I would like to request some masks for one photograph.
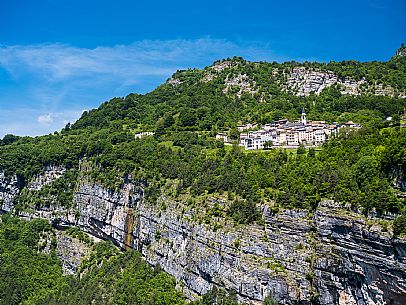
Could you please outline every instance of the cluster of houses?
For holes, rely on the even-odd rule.
[[[135,134],[135,138],[137,139],[141,139],[141,138],[149,136],[152,136],[156,133],[152,132],[139,132]]]
[[[288,119],[284,119],[265,125],[260,129],[243,133],[243,131],[258,128],[257,124],[249,124],[237,127],[240,132],[240,141],[239,145],[248,150],[262,149],[264,148],[279,147],[292,148],[297,147],[302,144],[307,147],[321,146],[329,138],[333,135],[337,134],[341,128],[359,129],[361,126],[350,121],[344,124],[327,124],[323,121],[307,121],[304,109],[302,109],[301,121],[293,122],[289,122]],[[222,140],[227,143],[230,142],[226,133],[218,133],[216,139]]]

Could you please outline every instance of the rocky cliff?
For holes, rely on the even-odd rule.
[[[341,94],[357,96],[361,94],[404,98],[406,97],[404,89],[396,88],[387,83],[385,84],[380,80],[368,80],[364,77],[353,77],[349,76],[345,77],[324,67],[320,67],[299,64],[289,67],[273,67],[266,70],[268,82],[276,84],[281,90],[297,96],[305,97],[311,94],[319,95],[323,90],[335,85]],[[202,70],[193,70],[195,73],[200,75],[200,81],[206,83],[215,80],[225,85],[222,93],[236,95],[239,99],[245,93],[253,95],[257,93],[264,93],[264,85],[259,83],[255,80],[258,76],[254,73],[262,64],[240,60],[226,60],[217,62],[210,66]],[[166,82],[175,87],[184,83],[179,77],[179,75],[175,75]],[[406,52],[399,49],[396,56],[401,56]]]
[[[19,193],[20,189],[19,183],[16,175],[5,175],[5,173],[1,171],[0,172],[0,201],[1,209],[5,211],[10,211],[13,207],[13,201],[16,195]]]
[[[298,67],[292,69],[287,82],[287,90],[299,96],[307,96],[312,93],[319,94],[326,88],[335,85],[339,85],[341,89],[341,93],[344,94],[357,95],[361,94],[361,86],[367,82],[364,79],[357,81],[351,79],[339,78],[331,71],[324,72],[311,69],[308,69],[304,67]]]
[[[149,263],[161,265],[164,270],[175,276],[181,288],[191,300],[206,292],[214,285],[237,291],[238,297],[242,301],[260,304],[268,294],[272,294],[280,304],[406,304],[406,240],[393,238],[378,225],[379,221],[367,221],[360,215],[347,211],[331,201],[323,201],[313,215],[305,211],[284,210],[274,214],[263,206],[264,225],[235,226],[230,222],[219,230],[192,220],[196,211],[161,195],[160,204],[152,206],[145,201],[143,186],[127,182],[120,191],[114,192],[96,184],[85,182],[79,184],[75,194],[75,210],[61,208],[29,211],[21,214],[26,217],[41,217],[67,225],[78,225],[85,231],[97,237],[110,240],[123,248],[134,248],[140,251]],[[18,192],[17,177],[10,178],[0,175],[0,196],[3,200],[2,210],[12,210],[12,201]]]

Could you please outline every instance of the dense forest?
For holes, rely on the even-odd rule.
[[[204,195],[213,194],[227,198],[227,208],[207,207],[207,214],[227,218],[239,225],[263,221],[259,205],[269,205],[276,214],[279,209],[306,209],[314,212],[322,198],[334,199],[344,207],[365,215],[390,213],[397,216],[393,226],[395,235],[406,234],[406,201],[398,194],[397,181],[406,177],[406,130],[400,123],[406,105],[405,98],[400,95],[406,91],[406,57],[396,55],[388,62],[361,63],[353,61],[326,64],[310,63],[252,63],[236,57],[216,64],[228,63],[227,69],[215,70],[209,67],[202,70],[192,69],[175,73],[172,79],[146,95],[133,94],[105,102],[97,109],[85,112],[78,121],[53,134],[32,138],[7,135],[0,141],[0,170],[7,175],[16,174],[22,188],[47,165],[61,165],[67,169],[62,178],[38,191],[24,189],[15,200],[15,213],[28,208],[58,205],[69,207],[73,205],[73,194],[78,180],[82,175],[113,190],[121,187],[124,179],[131,179],[145,185],[146,199],[149,204],[155,204],[170,182],[176,188],[172,194],[174,200],[186,200],[191,205],[200,205]],[[158,268],[149,267],[135,251],[120,253],[111,245],[101,243],[94,246],[93,254],[83,265],[82,276],[63,276],[60,262],[56,256],[53,245],[49,254],[42,252],[40,240],[45,236],[52,236],[53,227],[44,221],[23,222],[9,215],[3,215],[0,224],[0,304],[89,304],[92,300],[98,304],[184,304],[185,300],[175,289],[175,280]],[[285,117],[294,120],[298,118],[303,106],[310,119],[343,122],[352,120],[363,125],[359,131],[343,132],[318,148],[290,150],[277,149],[249,152],[236,145],[229,146],[215,139],[217,131],[227,131],[233,138],[238,138],[237,124],[255,122],[263,124]],[[355,96],[342,94],[338,85],[325,88],[319,95],[295,96],[282,85],[291,69],[298,66],[335,73],[338,77],[356,80],[364,79],[367,83],[363,93]],[[237,304],[232,293],[214,290],[196,304]],[[227,87],[227,80],[243,73],[255,86],[255,91],[238,93],[239,87]],[[373,95],[372,87],[379,84],[389,86],[395,90],[392,96]],[[140,131],[155,131],[154,136],[136,139],[134,134]],[[270,296],[269,304],[275,303]]]

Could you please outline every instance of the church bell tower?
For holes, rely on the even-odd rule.
[[[302,108],[301,121],[302,124],[305,125],[307,124],[306,114],[304,108]]]

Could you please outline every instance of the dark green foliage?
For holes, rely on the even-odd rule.
[[[179,132],[181,133],[176,133],[173,140],[173,145],[176,146],[184,147],[187,145],[194,145],[198,144],[198,136],[196,133],[190,132]]]
[[[230,206],[228,212],[228,216],[229,216],[236,222],[242,224],[247,224],[261,219],[261,214],[258,210],[254,202],[250,201],[235,200]]]
[[[74,305],[101,304],[185,304],[183,296],[175,290],[175,279],[158,268],[153,269],[142,258],[140,254],[134,251],[121,252],[109,242],[101,242],[96,244],[89,258],[83,263],[81,278],[74,276],[63,276],[60,260],[55,256],[56,239],[52,235],[52,227],[46,220],[36,220],[26,222],[6,214],[0,217],[0,304],[4,305],[31,304],[70,304]],[[67,233],[91,244],[80,230],[76,228],[70,228]],[[40,252],[44,246],[41,236],[46,240],[51,238],[51,255]]]
[[[94,243],[92,239],[85,233],[78,228],[80,227],[70,227],[70,228],[66,230],[66,233],[71,236],[78,239],[82,242],[90,246],[94,245]]]
[[[47,255],[40,252],[42,246],[39,242],[40,236],[51,232],[51,226],[44,220],[34,220],[31,222],[25,222],[6,214],[0,217],[0,304],[10,305],[19,304],[28,300],[34,300],[44,293],[53,290],[60,282],[62,275],[62,271],[60,263],[55,255]]]
[[[227,292],[223,289],[218,289],[215,285],[213,288],[204,295],[203,295],[201,300],[194,302],[191,303],[191,305],[239,305],[237,298],[236,292],[233,290],[229,292]]]
[[[175,291],[175,279],[167,274],[159,270],[155,270],[144,261],[139,253],[132,251],[117,254],[115,250],[107,244],[102,243],[97,245],[96,252],[92,263],[87,266],[88,271],[80,278],[72,278],[63,286],[58,287],[58,291],[47,294],[38,304],[64,304],[68,305],[107,304],[136,304],[145,305],[155,304],[159,305],[170,304],[185,304],[184,299],[180,293]]]
[[[178,180],[176,194],[189,193],[195,196],[217,192],[226,192],[241,199],[226,214],[237,222],[246,223],[259,219],[255,205],[273,200],[281,207],[314,209],[322,198],[330,198],[363,210],[366,214],[374,210],[380,213],[387,211],[397,212],[403,209],[403,203],[398,199],[391,185],[395,173],[405,171],[405,130],[381,121],[387,116],[400,114],[405,106],[405,99],[370,95],[367,91],[358,96],[341,95],[338,87],[327,88],[319,95],[296,97],[281,89],[280,84],[298,63],[252,63],[233,57],[231,67],[217,72],[213,80],[203,81],[202,77],[210,73],[214,73],[212,69],[179,71],[172,77],[181,81],[176,85],[166,83],[146,95],[131,94],[124,98],[116,98],[104,103],[97,109],[84,113],[81,119],[58,134],[34,138],[10,138],[7,145],[0,146],[0,169],[9,174],[16,173],[22,186],[47,165],[58,164],[78,171],[79,160],[86,161],[86,177],[111,189],[118,189],[128,175],[145,185],[147,198],[152,204],[158,199],[161,189],[170,178]],[[237,123],[242,122],[257,122],[261,124],[284,117],[297,119],[303,106],[310,119],[323,119],[329,121],[356,120],[365,127],[357,133],[345,133],[325,144],[323,149],[317,153],[312,149],[307,153],[301,146],[295,154],[277,150],[270,150],[263,154],[246,154],[237,146],[225,149],[222,142],[213,140],[217,131],[230,131],[231,138],[238,138]],[[305,67],[324,71],[331,70],[340,76],[356,79],[366,78],[370,82],[381,82],[404,91],[405,65],[404,57],[395,56],[389,63],[332,62],[328,64],[304,63]],[[71,202],[73,185],[69,177],[65,177],[53,186],[47,187],[39,193],[21,193],[18,199],[18,208],[33,205],[46,206],[52,203],[67,205]],[[231,93],[224,94],[225,80],[244,73],[256,82],[258,93],[242,94],[240,98]],[[141,130],[156,130],[155,136],[134,141],[134,133]],[[58,198],[51,197],[51,193],[56,193]]]
[[[263,305],[278,305],[278,303],[272,295],[271,294],[267,296],[264,301]]]
[[[191,132],[175,132],[165,135],[161,141],[152,137],[122,142],[112,145],[108,142],[98,141],[95,136],[106,132],[102,130],[87,135],[87,141],[79,136],[86,150],[93,146],[92,152],[86,153],[90,169],[87,173],[92,179],[114,189],[120,186],[125,175],[130,174],[133,178],[146,184],[147,199],[153,204],[159,196],[160,189],[168,179],[179,179],[180,183],[177,187],[177,193],[189,192],[194,195],[225,191],[240,196],[241,202],[233,203],[227,215],[238,222],[245,223],[259,219],[255,206],[262,201],[275,200],[280,207],[314,209],[321,198],[328,198],[352,205],[356,209],[362,208],[365,214],[375,209],[379,214],[386,211],[397,212],[403,210],[403,203],[399,200],[391,186],[393,175],[406,171],[406,128],[366,128],[356,133],[345,134],[326,143],[317,155],[312,149],[308,154],[294,154],[279,150],[272,150],[262,154],[246,154],[237,147],[224,150],[224,144],[209,137]],[[71,202],[77,171],[68,171],[63,178],[37,192],[22,192],[16,202],[24,208],[24,204],[46,206],[50,204],[50,194],[56,194],[55,203],[67,205]],[[19,149],[22,144],[18,141],[7,145],[0,152],[4,157],[0,162],[6,163],[14,158],[13,152]],[[34,156],[24,156],[19,163],[35,165],[35,171],[28,168],[27,173],[38,171]],[[32,139],[32,144],[27,150],[36,150],[38,139]],[[162,140],[172,141],[176,146],[161,145]],[[70,137],[54,141],[66,142]],[[15,162],[11,162],[10,168],[16,167]],[[113,130],[108,137],[115,135]],[[72,158],[79,158],[80,154]]]
[[[233,128],[229,131],[228,135],[230,139],[235,141],[239,139],[239,132],[237,128]]]
[[[75,124],[66,126],[60,133],[33,138],[7,135],[0,141],[0,169],[7,175],[17,174],[21,188],[48,165],[61,165],[68,169],[64,176],[38,191],[22,190],[16,200],[16,211],[29,207],[43,208],[53,205],[71,206],[81,163],[81,176],[117,190],[128,177],[144,186],[148,203],[155,204],[168,180],[176,181],[176,194],[181,195],[187,193],[196,196],[227,192],[230,202],[222,207],[215,205],[207,211],[207,223],[214,217],[229,217],[236,223],[245,224],[262,221],[257,205],[275,201],[274,211],[283,208],[301,208],[314,210],[322,198],[333,199],[365,213],[406,212],[405,202],[399,199],[391,185],[401,173],[406,172],[406,128],[399,128],[400,116],[406,105],[404,98],[375,96],[365,87],[362,95],[354,96],[342,95],[337,85],[327,88],[319,95],[300,97],[291,95],[280,86],[296,63],[249,63],[240,58],[232,58],[232,67],[218,72],[210,81],[201,78],[214,71],[210,69],[179,71],[172,77],[181,83],[174,85],[166,83],[146,95],[132,94],[103,103],[98,109],[85,112]],[[82,277],[63,277],[60,261],[55,256],[56,239],[49,224],[44,221],[24,222],[6,215],[0,218],[0,304],[151,304],[184,304],[184,300],[175,289],[174,279],[161,271],[159,267],[153,269],[144,262],[138,253],[132,251],[121,253],[109,243],[97,243],[89,258],[81,267]],[[301,147],[295,153],[278,149],[257,153],[246,153],[237,146],[225,147],[223,143],[213,138],[218,131],[228,131],[231,140],[238,140],[239,133],[236,127],[240,122],[264,124],[282,118],[297,119],[303,106],[306,110],[309,119],[344,122],[351,120],[362,124],[364,128],[357,132],[348,132],[330,140],[318,151]],[[334,71],[338,76],[359,80],[364,78],[373,86],[379,84],[390,85],[401,93],[406,87],[405,57],[398,55],[388,62],[361,63],[353,61],[323,64],[304,62],[306,68]],[[236,293],[214,288],[195,305],[221,304],[237,305]],[[239,87],[231,87],[225,95],[225,80],[242,74],[255,81],[257,92],[252,94],[244,93],[238,98]],[[393,222],[394,236],[406,234],[406,218],[403,214]],[[90,239],[77,228],[70,228],[67,233],[92,246]],[[155,130],[155,136],[134,140],[134,133],[148,130]],[[41,252],[43,245],[40,236],[50,237],[50,256]],[[277,304],[271,296],[265,299],[265,304]],[[393,116],[393,122],[382,122],[388,116]],[[158,231],[155,238],[162,238]]]
[[[292,68],[300,65],[294,62],[280,64],[274,63],[254,63],[234,58],[232,67],[216,73],[215,78],[207,82],[201,80],[206,73],[212,73],[212,69],[178,71],[173,78],[183,82],[175,86],[167,83],[145,95],[131,94],[124,98],[115,98],[101,105],[99,109],[86,112],[70,129],[92,129],[111,128],[118,122],[124,122],[128,127],[142,125],[148,129],[155,128],[159,119],[163,119],[163,128],[175,130],[211,130],[213,125],[221,129],[236,126],[237,121],[265,123],[285,117],[295,120],[304,106],[310,119],[321,119],[334,122],[340,115],[368,111],[379,121],[387,116],[402,112],[404,107],[404,99],[378,96],[372,95],[373,89],[364,92],[362,96],[341,95],[339,88],[335,86],[327,88],[318,96],[299,97],[293,96],[283,90],[280,84],[285,82]],[[406,67],[405,58],[397,56],[391,62],[378,62],[362,63],[351,61],[325,63],[304,63],[305,68],[326,71],[332,71],[339,76],[357,80],[365,78],[372,87],[378,84],[389,85],[398,90],[405,91]],[[224,94],[225,80],[243,73],[256,82],[256,94],[244,94],[237,99],[232,88],[228,94]]]
[[[307,153],[306,152],[306,151],[303,145],[300,145],[297,150],[297,154],[300,155]]]
[[[401,234],[406,234],[406,215],[400,215],[394,220],[393,227],[393,234],[396,236],[403,235]]]
[[[4,136],[2,140],[0,140],[0,145],[7,145],[12,143],[18,140],[20,137],[10,134],[8,134]]]

